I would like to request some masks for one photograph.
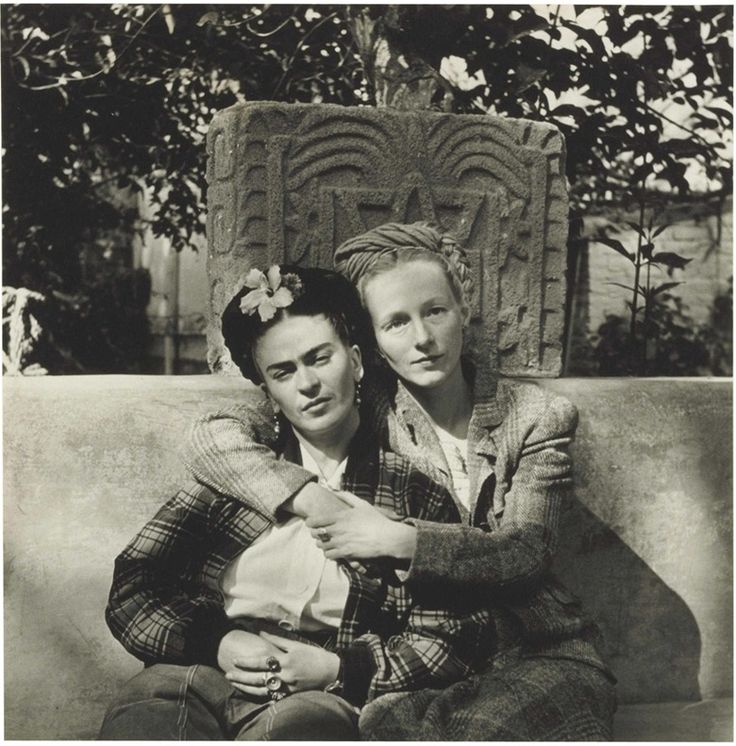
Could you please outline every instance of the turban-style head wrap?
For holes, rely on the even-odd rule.
[[[440,257],[448,275],[450,283],[460,302],[467,303],[472,296],[473,284],[469,263],[465,252],[452,235],[441,232],[425,222],[416,222],[411,224],[387,223],[359,235],[346,241],[336,250],[334,258],[335,269],[345,276],[362,291],[362,280],[373,275],[372,271],[381,259],[391,254],[398,255],[402,249],[425,251]],[[413,256],[416,260],[422,256]]]

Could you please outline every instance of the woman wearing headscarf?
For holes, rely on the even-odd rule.
[[[276,522],[229,493],[189,483],[160,509],[118,556],[105,617],[114,636],[147,667],[123,687],[107,713],[100,736],[105,740],[357,740],[357,708],[387,693],[447,684],[467,676],[493,645],[495,629],[482,603],[466,605],[462,611],[418,606],[392,571],[365,573],[343,561],[326,558],[301,518],[292,515]],[[223,332],[230,352],[244,376],[263,386],[281,421],[277,453],[304,469],[330,489],[351,489],[359,502],[390,509],[398,515],[440,521],[458,520],[459,515],[447,491],[411,467],[408,461],[382,448],[361,413],[362,356],[360,347],[363,312],[353,287],[341,275],[323,270],[272,266],[267,274],[254,270],[223,313]]]
[[[257,499],[268,511],[288,510],[305,515],[312,530],[330,536],[322,545],[328,557],[358,561],[385,557],[408,566],[405,582],[419,600],[458,609],[471,598],[482,600],[492,612],[499,642],[482,671],[446,688],[390,695],[364,709],[360,724],[362,738],[393,740],[610,740],[615,698],[613,679],[601,656],[600,634],[573,596],[551,575],[560,513],[572,485],[569,450],[578,418],[572,404],[535,386],[497,379],[487,361],[472,361],[463,356],[463,334],[468,323],[472,278],[464,252],[453,237],[424,223],[383,225],[346,242],[335,253],[335,267],[356,285],[372,321],[381,368],[373,377],[370,409],[390,446],[451,491],[463,520],[454,526],[422,521],[395,521],[355,501],[343,511],[301,471],[283,467],[271,455],[268,415],[241,407],[204,418],[194,426],[188,459],[196,478],[237,491],[245,499]]]

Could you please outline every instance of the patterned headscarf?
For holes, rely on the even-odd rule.
[[[411,224],[393,223],[384,224],[348,240],[338,247],[334,256],[335,269],[345,276],[357,287],[360,280],[379,258],[397,249],[416,249],[425,250],[441,256],[445,261],[449,270],[455,278],[466,299],[472,297],[473,281],[467,256],[453,235],[439,231],[425,222],[416,222]]]

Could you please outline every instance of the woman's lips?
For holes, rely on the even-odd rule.
[[[330,397],[320,397],[314,400],[313,400],[308,403],[302,408],[302,412],[310,412],[317,408],[319,408],[326,404],[330,401]]]
[[[443,355],[435,355],[433,356],[426,356],[416,360],[411,363],[414,365],[429,365],[434,363],[438,361]]]

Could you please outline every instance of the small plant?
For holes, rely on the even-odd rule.
[[[674,269],[684,269],[691,260],[669,251],[655,251],[655,241],[669,226],[665,224],[656,226],[652,215],[645,228],[644,219],[644,205],[641,204],[639,223],[626,221],[626,225],[636,232],[638,238],[636,252],[629,251],[622,242],[607,235],[596,237],[596,241],[612,249],[623,256],[632,264],[634,271],[633,286],[616,282],[608,283],[623,288],[633,294],[626,304],[630,311],[626,343],[622,341],[619,317],[610,316],[598,332],[605,349],[616,338],[623,358],[620,363],[630,375],[646,375],[658,354],[658,342],[668,324],[675,324],[674,318],[683,311],[678,306],[679,301],[668,292],[682,283],[677,281],[668,281],[655,284],[652,277],[652,267],[662,272],[664,268],[671,277]]]
[[[709,323],[699,325],[694,322],[681,299],[668,292],[662,292],[653,297],[649,310],[647,337],[648,352],[644,374],[654,376],[732,376],[732,283],[727,291],[714,297]],[[630,322],[618,315],[609,315],[592,340],[595,344],[593,354],[599,376],[641,375],[641,340],[632,341],[630,334]]]

